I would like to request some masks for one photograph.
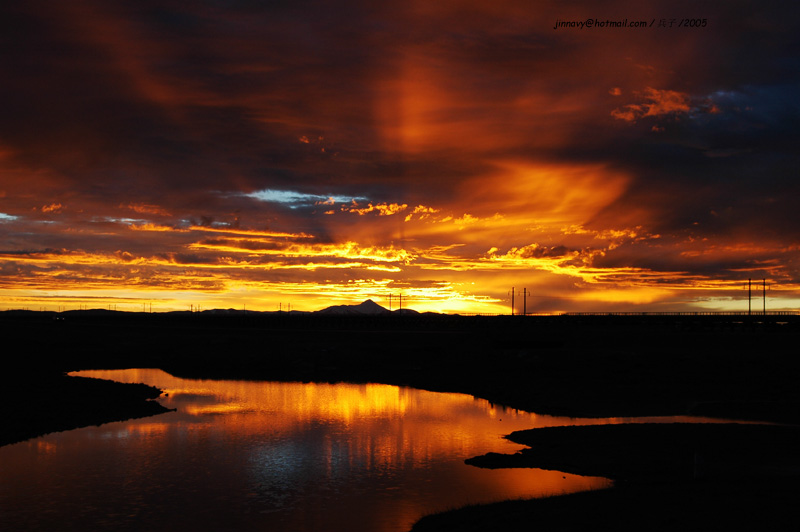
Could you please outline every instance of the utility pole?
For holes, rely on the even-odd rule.
[[[512,288],[510,292],[511,298],[511,313],[512,317],[514,315],[515,303],[515,298],[514,300],[515,294],[515,287],[512,286]]]
[[[526,307],[527,297],[531,294],[527,292],[527,288],[523,288],[523,316],[527,316],[527,311]]]
[[[762,284],[763,304],[763,315],[766,316],[766,289],[767,287],[765,278],[763,279],[762,280]]]
[[[748,279],[748,316],[752,315],[751,314],[751,279]]]

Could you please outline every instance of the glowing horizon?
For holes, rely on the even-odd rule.
[[[349,0],[309,11],[283,6],[188,6],[88,1],[5,7],[0,23],[15,46],[0,70],[9,81],[0,90],[8,112],[0,122],[0,309],[150,308],[162,311],[210,308],[318,310],[334,304],[381,303],[402,294],[410,309],[448,313],[510,313],[512,287],[533,294],[525,301],[528,312],[747,310],[747,279],[768,284],[767,311],[800,308],[800,220],[796,217],[800,86],[791,50],[775,46],[796,33],[784,8],[715,6],[702,27],[672,28],[670,13],[696,13],[694,3],[649,1],[632,8],[621,2],[606,3],[602,17],[653,21],[642,28],[554,28],[554,23],[598,15],[595,3],[530,2],[462,3],[389,2],[368,10]],[[759,20],[771,20],[770,38],[763,37]]]

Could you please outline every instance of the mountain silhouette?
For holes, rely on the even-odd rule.
[[[335,305],[318,311],[319,314],[332,315],[354,315],[356,316],[377,315],[390,314],[389,310],[374,302],[370,299],[369,299],[357,305]]]

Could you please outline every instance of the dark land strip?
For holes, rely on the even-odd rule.
[[[511,455],[492,453],[466,460],[468,464],[483,468],[532,467],[590,476],[600,476],[624,483],[734,479],[800,475],[800,430],[800,426],[744,424],[643,423],[639,424],[551,427],[514,432],[507,436],[509,440],[529,447]]]
[[[623,485],[604,490],[572,494],[540,499],[511,501],[467,507],[424,517],[412,528],[412,532],[475,532],[548,531],[571,532],[600,531],[631,532],[742,531],[795,531],[800,517],[796,477],[739,481],[712,481]]]
[[[3,428],[0,432],[0,446],[22,441],[49,433],[140,417],[146,417],[171,411],[153,400],[161,395],[161,390],[142,384],[128,384],[96,379],[69,377],[50,371],[35,372],[6,370],[0,381],[0,396]]]
[[[529,447],[513,455],[490,454],[469,459],[467,463],[481,467],[535,467],[585,475],[602,476],[615,480],[615,486],[610,489],[535,500],[510,501],[494,504],[473,506],[423,518],[413,527],[412,532],[460,532],[529,530],[535,528],[566,531],[591,530],[637,531],[642,530],[672,531],[677,530],[795,530],[800,516],[799,496],[800,462],[797,451],[800,440],[800,426],[724,424],[622,424],[616,425],[542,428],[512,433],[508,439]]]
[[[0,331],[7,340],[6,354],[2,384],[3,443],[17,442],[43,433],[156,413],[160,405],[149,400],[160,392],[153,388],[65,377],[68,370],[158,367],[180,377],[255,380],[377,382],[472,394],[503,406],[547,414],[597,417],[690,414],[796,424],[800,418],[800,365],[796,361],[800,322],[797,316],[612,316],[492,317],[427,316],[349,317],[262,315],[151,314],[79,312],[55,314],[0,312]],[[646,473],[649,467],[662,467],[663,454],[683,452],[676,441],[687,438],[687,430],[676,425],[651,429],[667,432],[654,439],[662,444],[630,448],[637,437],[624,425],[586,436],[579,426],[537,437],[533,448],[503,466],[545,467],[617,478],[616,488],[599,492],[475,507],[423,519],[414,530],[527,530],[536,522],[540,528],[690,529],[728,528],[769,527],[775,515],[796,521],[800,480],[793,462],[780,463],[743,476],[710,474],[675,477]],[[797,440],[761,425],[733,435],[718,427],[693,436],[693,452],[734,439],[751,446],[748,457],[773,456]],[[593,442],[631,460],[630,465],[598,458]],[[714,471],[717,454],[699,453],[707,471]]]

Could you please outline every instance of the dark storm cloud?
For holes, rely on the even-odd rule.
[[[774,237],[785,231],[798,232],[800,224],[791,214],[796,208],[796,198],[800,196],[800,184],[796,178],[796,168],[800,167],[800,157],[792,147],[800,142],[798,105],[792,96],[800,94],[800,85],[785,84],[780,86],[745,87],[737,91],[719,91],[709,96],[715,112],[687,113],[671,122],[663,123],[663,131],[647,132],[625,144],[626,152],[618,154],[616,163],[638,177],[626,193],[594,221],[602,224],[605,216],[614,216],[649,205],[655,214],[648,227],[654,232],[690,231],[696,235],[712,237],[755,235]]]
[[[87,186],[86,181],[101,182],[109,178],[177,188],[223,181],[236,174],[256,188],[265,175],[270,178],[303,166],[306,157],[296,139],[305,114],[319,113],[313,106],[325,105],[327,86],[318,79],[334,79],[317,69],[336,70],[349,64],[340,58],[335,66],[325,60],[338,58],[330,46],[311,46],[304,34],[314,35],[314,28],[282,23],[274,13],[220,13],[222,20],[212,21],[213,11],[196,15],[148,10],[144,3],[133,9],[121,9],[102,3],[75,2],[52,11],[29,4],[3,20],[4,80],[0,95],[6,103],[0,127],[0,137],[19,160],[33,166],[46,165],[73,181],[70,186]],[[342,79],[352,78],[353,67],[342,70]],[[346,53],[347,62],[353,60],[353,53]]]
[[[372,107],[377,97],[374,81],[388,77],[408,50],[422,49],[452,70],[446,82],[463,118],[495,123],[499,110],[486,104],[524,96],[526,92],[568,95],[592,79],[624,75],[624,58],[594,57],[589,46],[620,40],[620,34],[564,35],[550,31],[543,19],[559,13],[556,8],[532,13],[501,33],[497,31],[509,21],[501,9],[432,10],[420,16],[391,5],[368,9],[360,3],[260,5],[245,2],[200,3],[188,11],[183,4],[143,2],[131,7],[79,2],[73,7],[56,9],[22,8],[6,19],[5,39],[10,55],[2,97],[10,103],[0,136],[32,165],[42,160],[73,179],[73,186],[87,180],[101,182],[107,178],[176,189],[212,184],[256,190],[273,186],[316,188],[318,180],[366,185],[372,180],[398,178],[394,188],[420,172],[410,169],[408,161],[373,143],[378,125]],[[760,45],[774,53],[775,32],[782,28],[768,13],[741,18],[735,13],[688,38],[694,43],[715,45],[680,53],[680,63],[659,58],[680,77],[692,65],[716,64],[715,79],[734,78],[744,84],[742,62],[720,62],[721,51],[737,49],[741,35],[728,37],[717,26],[733,19],[744,36],[764,37],[767,20],[774,38],[751,40],[743,65],[766,70]],[[504,126],[515,134],[503,136],[505,151],[542,150],[541,141],[531,141],[547,133],[561,135],[546,116],[538,112],[527,121],[511,120]],[[579,137],[581,128],[598,126],[583,117],[559,114],[560,129],[569,130],[571,158],[592,157],[582,151],[605,150],[611,145],[608,138],[598,146]],[[423,174],[439,176],[437,184],[459,179],[440,158]],[[658,41],[684,42],[686,35],[651,33],[643,39],[648,49]],[[327,142],[311,147],[296,141],[302,135],[325,138]],[[692,78],[694,83],[711,91],[711,81]],[[136,194],[133,187],[119,187],[125,194]],[[685,90],[675,78],[670,89]],[[350,164],[339,164],[336,157],[349,158]],[[732,89],[731,81],[715,90]],[[649,10],[664,11],[668,3]],[[438,23],[448,20],[447,32]],[[785,64],[778,55],[773,64]],[[598,113],[607,119],[610,109]],[[96,193],[106,193],[101,183]]]

